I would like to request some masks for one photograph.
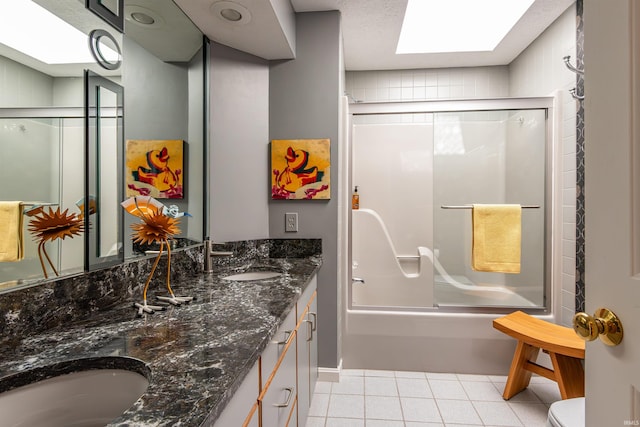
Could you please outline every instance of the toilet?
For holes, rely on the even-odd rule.
[[[585,427],[585,397],[578,397],[554,402],[550,407],[548,412],[547,427]]]

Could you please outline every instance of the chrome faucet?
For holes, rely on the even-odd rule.
[[[209,240],[204,240],[204,273],[213,273],[213,268],[212,257],[217,256],[233,257],[233,251],[213,251],[212,248],[213,242]]]
[[[352,278],[352,283],[358,283],[365,284],[365,280],[361,278],[355,277]]]

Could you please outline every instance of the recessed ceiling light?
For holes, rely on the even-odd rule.
[[[488,51],[494,50],[497,46],[529,8],[535,0],[409,0],[406,9],[402,28],[396,51],[397,54]]]
[[[154,23],[155,22],[154,18],[144,13],[140,12],[135,12],[131,14],[131,18],[135,21],[141,24],[146,25],[150,25]]]
[[[93,63],[94,59],[89,51],[88,36],[68,23],[34,2],[27,0],[12,0],[11,5],[5,8],[0,15],[0,43],[47,64],[88,63]]]
[[[125,11],[125,17],[126,21],[146,29],[153,28],[158,28],[163,26],[165,22],[160,14],[150,9],[132,4],[127,4],[124,9]]]
[[[211,9],[212,13],[225,22],[231,24],[247,24],[251,19],[251,14],[249,10],[241,4],[229,1],[219,1],[212,4]]]
[[[220,14],[221,16],[229,21],[236,22],[241,20],[242,18],[242,14],[235,9],[228,8],[220,10]]]

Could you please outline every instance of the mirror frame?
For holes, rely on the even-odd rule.
[[[85,0],[85,7],[101,18],[121,33],[124,33],[124,0],[117,0],[117,12],[113,11],[104,5],[101,0]]]
[[[104,88],[116,94],[117,105],[114,112],[117,120],[117,162],[118,168],[116,178],[118,204],[123,200],[124,154],[124,87],[90,70],[85,70],[85,203],[93,196],[98,203],[95,215],[85,215],[85,271],[92,271],[119,264],[124,262],[124,209],[118,209],[117,228],[119,246],[116,254],[109,256],[99,256],[100,238],[100,175],[98,168],[100,164],[100,138],[101,134],[100,121],[101,112],[100,103],[100,88]],[[88,208],[84,208],[86,212],[89,212]]]

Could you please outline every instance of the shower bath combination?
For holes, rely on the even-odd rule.
[[[490,319],[519,308],[543,316],[551,316],[551,275],[553,167],[553,98],[541,98],[360,104],[350,104],[351,182],[359,184],[360,209],[351,211],[351,277],[362,281],[349,281],[345,290],[346,308],[343,365],[376,369],[411,369],[449,372],[502,373],[512,354],[511,343],[494,334]],[[471,268],[472,229],[471,204],[517,204],[522,206],[521,272],[517,274],[477,272]],[[404,362],[396,366],[388,347],[408,355]],[[470,363],[467,353],[471,348],[476,353],[496,354],[488,359],[480,358]],[[461,354],[460,359],[456,357],[439,358],[437,354]]]

